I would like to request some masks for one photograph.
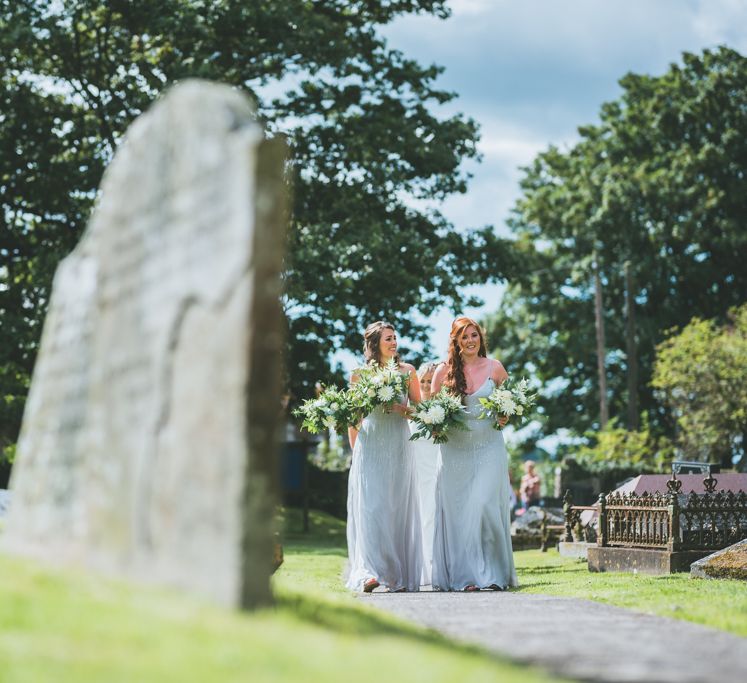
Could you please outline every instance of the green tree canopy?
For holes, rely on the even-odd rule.
[[[461,168],[462,160],[476,157],[477,125],[463,115],[439,116],[437,109],[455,96],[436,87],[439,66],[423,66],[388,46],[377,30],[400,15],[426,13],[445,18],[448,14],[444,0],[285,0],[278,2],[235,0],[73,0],[0,0],[0,146],[0,218],[4,226],[0,248],[0,321],[4,334],[0,363],[0,396],[4,397],[0,440],[14,440],[54,268],[79,238],[104,168],[130,122],[171,84],[191,76],[227,82],[252,95],[270,132],[289,136],[294,200],[286,276],[290,384],[296,396],[310,392],[314,380],[329,374],[329,353],[340,348],[359,349],[361,328],[370,320],[387,317],[412,339],[425,340],[425,325],[416,323],[411,311],[426,313],[439,304],[462,305],[461,286],[499,275],[504,264],[495,255],[505,253],[489,228],[457,231],[432,205],[450,194],[464,192],[468,178]]]
[[[683,326],[694,316],[724,318],[729,307],[747,300],[747,270],[743,264],[747,243],[744,221],[747,214],[747,59],[731,49],[721,48],[698,55],[686,54],[662,76],[629,74],[620,80],[623,92],[619,99],[602,105],[599,123],[579,128],[580,141],[567,151],[553,147],[538,156],[524,172],[522,192],[510,222],[517,248],[529,264],[515,271],[500,309],[487,320],[488,331],[513,371],[534,374],[542,384],[543,435],[567,428],[581,436],[598,423],[599,403],[596,358],[592,257],[596,250],[602,278],[607,337],[606,361],[610,414],[624,422],[628,403],[624,263],[631,262],[636,308],[636,351],[640,369],[637,388],[641,407],[648,415],[651,430],[670,432],[674,421],[654,395],[650,386],[656,347],[670,328]]]
[[[717,462],[729,467],[736,458],[747,466],[747,335],[747,303],[732,310],[728,322],[721,327],[714,321],[695,318],[678,334],[673,335],[658,345],[652,385],[677,420],[677,444],[687,459]]]

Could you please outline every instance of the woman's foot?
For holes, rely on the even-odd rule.
[[[364,582],[363,589],[363,593],[372,593],[375,588],[379,587],[380,584],[377,579],[371,578]]]
[[[400,593],[407,592],[407,590],[405,587],[402,587],[400,588],[389,592],[397,593]]]
[[[463,592],[476,592],[480,590],[479,587],[473,584],[471,584],[466,586],[463,590]]]
[[[498,592],[505,590],[503,587],[499,586],[496,584],[492,584],[487,587],[488,590],[496,591],[500,591]]]

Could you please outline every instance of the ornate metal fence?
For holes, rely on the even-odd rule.
[[[563,540],[566,542],[581,541],[592,542],[596,539],[596,532],[590,523],[582,524],[582,513],[585,511],[592,511],[596,512],[597,508],[594,506],[583,506],[573,505],[573,498],[570,490],[566,490],[563,500],[563,509],[565,522]]]
[[[670,551],[689,550],[718,550],[747,537],[747,495],[743,492],[715,492],[717,480],[710,475],[704,480],[706,494],[680,494],[681,482],[674,477],[667,483],[668,493],[623,493],[601,494],[598,503],[598,519],[597,542],[598,546],[616,546],[661,549]],[[570,533],[568,524],[574,520],[572,506],[566,516],[566,534]]]

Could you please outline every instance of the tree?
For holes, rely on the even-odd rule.
[[[747,334],[747,304],[731,310],[727,325],[719,326],[714,321],[695,318],[677,334],[673,335],[658,345],[652,384],[677,420],[677,443],[687,459],[719,462],[726,467],[731,467],[735,458],[747,465]]]
[[[635,283],[635,318],[638,401],[654,432],[671,434],[675,420],[655,397],[650,386],[656,346],[670,328],[683,326],[695,315],[723,320],[728,308],[747,300],[747,271],[741,262],[747,246],[743,223],[747,210],[747,59],[733,50],[721,48],[698,55],[686,54],[661,77],[629,74],[620,81],[624,93],[618,100],[602,105],[599,124],[580,128],[580,141],[567,151],[552,147],[539,155],[523,174],[521,196],[510,222],[516,250],[523,253],[526,265],[514,271],[500,310],[486,320],[491,338],[499,341],[501,354],[515,373],[533,373],[542,385],[541,410],[545,412],[540,434],[553,434],[566,427],[579,436],[597,425],[599,399],[595,353],[593,255],[597,251],[604,295],[609,416],[625,418],[630,391],[626,382],[629,346],[626,342],[626,261],[630,261],[629,281]]]
[[[271,134],[287,134],[290,145],[289,177],[295,190],[286,272],[286,310],[289,322],[288,380],[295,396],[310,395],[314,381],[329,376],[329,353],[340,348],[357,349],[364,322],[384,317],[394,320],[403,335],[423,341],[426,327],[412,318],[413,310],[426,314],[437,305],[462,306],[461,286],[501,274],[504,253],[490,228],[459,232],[436,210],[423,207],[466,189],[467,175],[460,169],[463,159],[476,158],[477,125],[462,115],[439,117],[433,110],[455,97],[435,86],[440,67],[420,65],[387,46],[377,29],[403,14],[428,13],[443,18],[449,15],[443,0],[290,0],[279,2],[233,0],[109,0],[0,0],[0,74],[3,102],[0,126],[3,240],[0,246],[0,323],[10,340],[0,358],[0,388],[5,399],[1,439],[14,441],[54,268],[79,238],[103,171],[130,122],[171,84],[192,76],[227,82],[252,95]]]

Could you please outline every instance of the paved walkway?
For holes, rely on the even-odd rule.
[[[480,645],[512,660],[537,665],[558,675],[584,681],[666,683],[726,683],[747,681],[747,639],[686,622],[643,614],[586,600],[511,592],[507,593],[374,593],[360,597],[366,603],[434,629],[457,640]]]

